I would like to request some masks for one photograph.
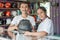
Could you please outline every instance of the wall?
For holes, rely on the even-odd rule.
[[[54,25],[54,32],[59,35],[60,33],[60,5],[59,1],[60,3],[60,0],[48,0],[50,1],[52,5],[55,3],[59,3],[59,4],[59,6],[57,7],[55,6],[51,6],[51,17],[53,21]]]

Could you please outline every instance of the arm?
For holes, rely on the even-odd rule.
[[[52,22],[53,21],[49,20],[45,22],[44,23],[42,26],[39,26],[37,31],[39,32],[25,32],[24,36],[25,35],[32,36],[38,36],[42,37],[48,35],[52,33],[51,31],[53,31],[52,28],[53,30],[52,26],[53,28]],[[42,28],[41,29],[41,27],[42,27]]]
[[[35,28],[36,24],[34,18],[32,16],[31,20],[32,18],[31,22],[32,26],[32,31],[35,32],[36,31]]]
[[[14,37],[15,39],[15,35],[11,32],[15,29],[17,30],[17,26],[11,24],[8,28],[8,34],[12,39]]]
[[[8,28],[8,34],[12,39],[14,35],[15,36],[12,32],[14,29],[17,29],[17,19],[16,21],[17,17],[14,17],[11,23]]]
[[[25,32],[25,34],[23,35],[29,36],[33,36],[42,37],[47,35],[48,33],[44,31],[40,31],[42,32]]]

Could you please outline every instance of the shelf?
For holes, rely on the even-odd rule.
[[[12,3],[17,1],[0,1],[1,2],[11,2]]]
[[[0,16],[0,19],[7,18],[14,18],[10,16],[11,17],[5,16]]]
[[[28,1],[18,0],[19,1],[16,0],[13,2],[26,2]]]
[[[0,8],[1,9],[9,9],[14,10],[18,10],[18,8]]]
[[[9,24],[3,24],[5,25],[0,25],[0,26],[4,27],[2,26],[9,26]]]

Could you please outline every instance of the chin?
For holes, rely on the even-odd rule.
[[[26,13],[26,11],[22,11],[22,13]]]
[[[43,20],[43,18],[39,18],[42,20]]]

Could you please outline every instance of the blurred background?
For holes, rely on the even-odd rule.
[[[30,9],[29,8],[29,13],[28,14],[34,17],[36,22],[37,20],[37,16],[36,11],[39,6],[44,6],[45,7],[47,11],[47,15],[53,20],[54,26],[54,34],[56,35],[60,35],[60,0],[0,0],[0,27],[6,28],[6,30],[14,17],[21,14],[21,10],[20,12],[19,7],[20,2],[25,1],[27,1],[29,5]],[[6,33],[5,33],[6,35],[8,34]]]

